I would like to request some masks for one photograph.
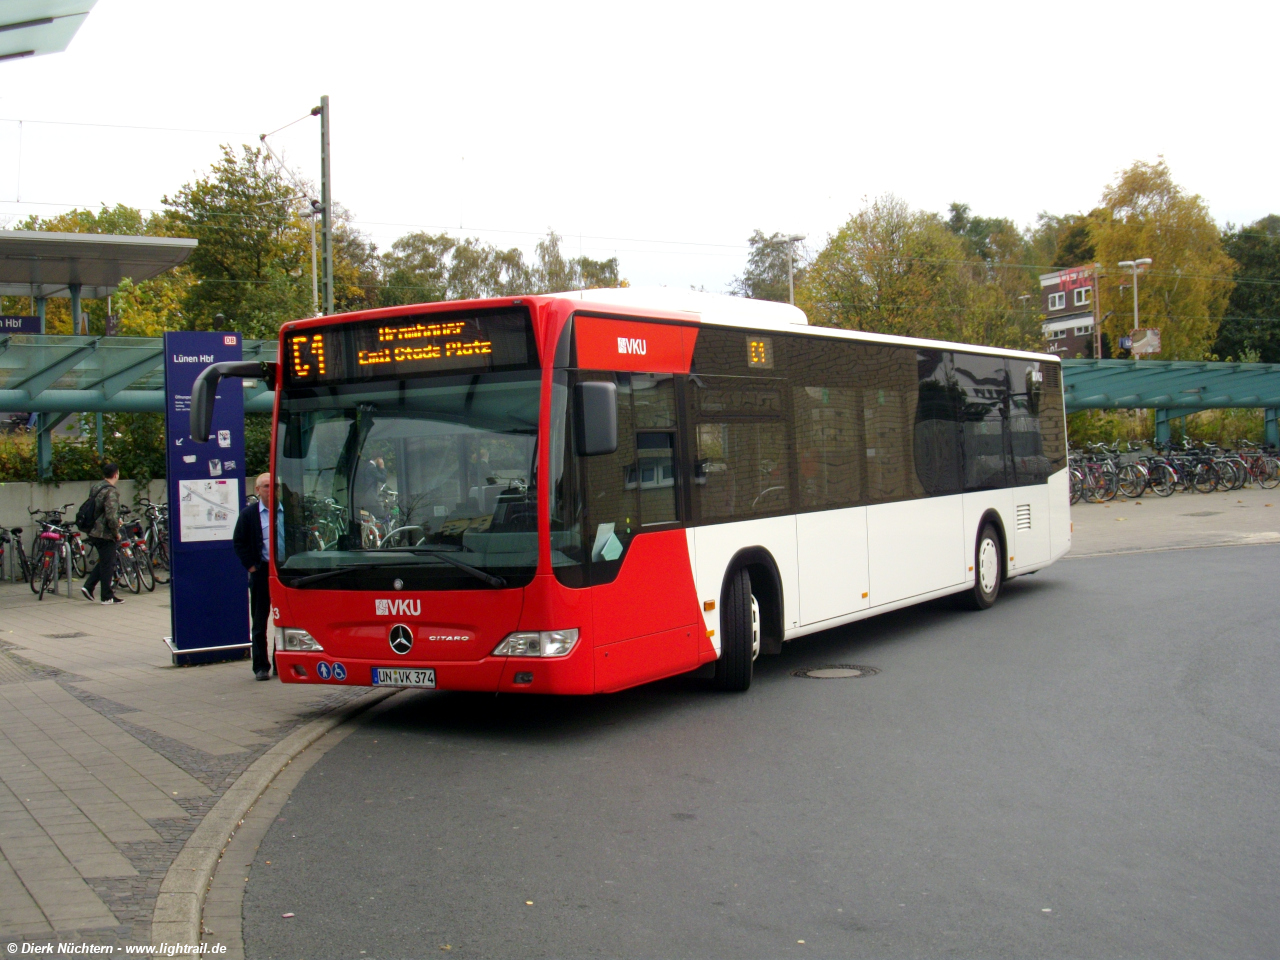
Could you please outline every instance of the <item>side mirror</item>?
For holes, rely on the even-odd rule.
[[[193,385],[190,407],[190,423],[189,432],[192,440],[199,443],[207,442],[212,428],[213,408],[217,387],[224,377],[238,377],[264,380],[270,389],[274,389],[276,377],[276,364],[263,361],[230,361],[213,364],[205,368],[197,377]]]
[[[579,456],[591,456],[615,453],[618,445],[617,416],[617,388],[614,382],[591,381],[577,384],[575,394],[576,447]]]

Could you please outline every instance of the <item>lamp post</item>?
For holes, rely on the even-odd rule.
[[[788,274],[789,296],[789,303],[794,306],[794,247],[795,243],[803,241],[806,237],[803,235],[789,235],[785,239],[788,245]]]
[[[1153,262],[1151,258],[1142,258],[1137,260],[1123,261],[1118,263],[1119,268],[1131,269],[1133,277],[1133,297],[1134,329],[1138,329],[1139,321],[1138,292],[1138,279],[1139,268],[1145,266],[1149,265]]]
[[[312,307],[314,316],[320,316],[318,289],[316,233],[316,218],[322,215],[322,206],[319,200],[311,199],[310,204],[311,208],[308,213],[311,227],[311,270],[312,292]]]

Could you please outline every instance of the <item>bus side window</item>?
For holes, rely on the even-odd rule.
[[[785,423],[779,419],[756,421],[746,420],[698,424],[696,436],[695,492],[702,521],[730,520],[772,515],[790,510],[789,475]]]
[[[1008,382],[1004,359],[957,352],[953,354],[956,379],[964,394],[963,431],[964,486],[966,490],[1003,488],[1009,484],[1011,469],[1008,434]]]
[[[701,521],[716,521],[775,515],[791,511],[790,466],[783,392],[785,381],[769,378],[711,376],[691,376],[689,397],[695,426],[694,498]]]
[[[851,388],[835,386],[795,386],[792,391],[799,476],[800,509],[854,506],[861,498],[863,457],[859,430],[862,417],[858,392]]]
[[[914,420],[918,389],[916,351],[908,348],[860,345],[859,378],[862,384],[867,498],[872,503],[906,499],[921,495],[911,466],[912,446],[908,433]]]
[[[644,528],[679,522],[676,464],[676,405],[674,376],[667,374],[632,374],[631,379],[636,434],[636,460],[629,470],[626,482],[638,490],[640,522]]]
[[[1038,417],[1040,428],[1041,443],[1047,463],[1048,472],[1053,473],[1066,467],[1066,429],[1060,363],[1044,361],[1039,364],[1043,378]]]
[[[917,352],[918,376],[918,400],[914,426],[914,458],[916,475],[926,494],[936,496],[959,493],[961,489],[961,472],[960,421],[965,399],[955,379],[950,354],[935,350],[921,350]]]
[[[1009,358],[1010,414],[1009,421],[1014,485],[1037,484],[1046,482],[1049,474],[1049,462],[1044,453],[1039,416],[1044,379],[1041,362]]]

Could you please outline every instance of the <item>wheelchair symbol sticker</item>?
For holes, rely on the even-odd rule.
[[[334,663],[332,666],[332,672],[334,680],[339,681],[344,681],[348,675],[344,665],[340,663]]]

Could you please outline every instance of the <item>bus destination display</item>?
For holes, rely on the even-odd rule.
[[[432,315],[343,324],[320,330],[312,329],[285,336],[285,359],[291,382],[298,384],[345,381],[427,374],[464,370],[481,371],[526,366],[535,361],[529,318],[522,312],[462,316]]]

